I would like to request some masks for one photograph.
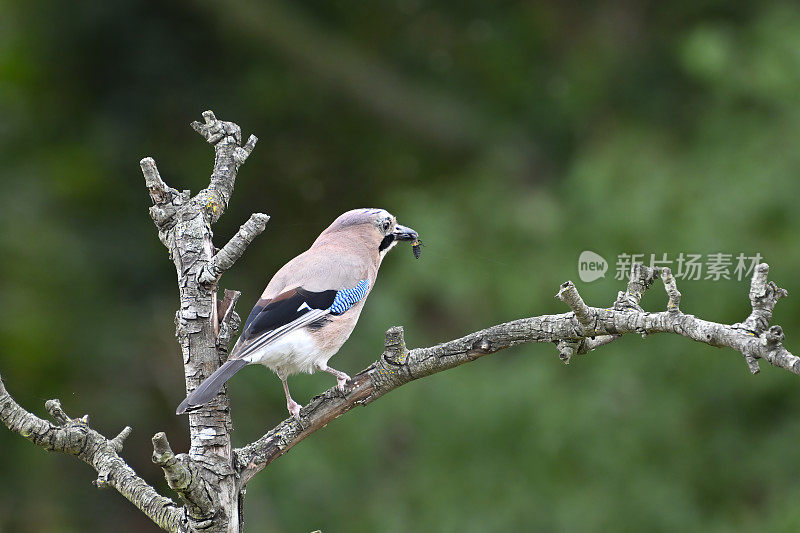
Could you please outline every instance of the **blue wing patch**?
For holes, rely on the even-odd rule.
[[[330,313],[334,315],[340,315],[344,313],[364,297],[369,287],[369,279],[360,281],[353,289],[344,289],[338,291],[330,308]]]

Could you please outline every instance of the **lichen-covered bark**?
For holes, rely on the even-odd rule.
[[[750,294],[753,312],[743,324],[726,325],[707,321],[682,313],[679,308],[680,296],[670,270],[634,264],[626,291],[620,293],[612,308],[589,307],[581,298],[572,282],[564,282],[556,296],[573,310],[568,313],[525,318],[497,325],[433,347],[407,350],[403,338],[403,328],[397,327],[388,330],[383,356],[354,377],[343,394],[333,388],[314,398],[302,411],[302,424],[287,419],[253,443],[236,450],[236,468],[241,474],[240,483],[244,484],[258,472],[297,443],[354,407],[367,404],[410,381],[443,371],[515,345],[538,342],[555,343],[562,361],[568,363],[575,354],[583,354],[610,343],[625,334],[673,333],[708,345],[732,348],[744,355],[752,371],[752,362],[762,359],[796,374],[800,374],[800,360],[782,346],[783,334],[778,325],[767,329],[775,303],[788,293],[765,279],[769,269],[767,264],[758,265],[754,274]],[[668,298],[667,311],[653,313],[644,311],[639,305],[642,295],[659,276],[663,281]]]
[[[152,159],[142,159],[141,167],[154,204],[151,215],[175,265],[180,298],[180,308],[175,315],[176,335],[182,351],[187,392],[192,391],[226,359],[228,341],[238,319],[231,306],[219,313],[217,297],[217,280],[242,254],[245,248],[265,228],[268,216],[255,213],[222,250],[215,251],[211,226],[224,212],[232,195],[238,169],[255,146],[257,140],[253,135],[242,147],[240,129],[236,124],[217,120],[211,111],[203,113],[204,123],[194,122],[191,126],[215,147],[215,160],[209,186],[192,198],[188,191],[178,192],[163,182]],[[186,504],[188,518],[193,528],[211,532],[238,532],[241,527],[240,506],[236,472],[232,469],[231,420],[228,396],[224,392],[207,404],[189,413],[190,445],[188,456],[177,456],[174,462],[165,437],[154,439],[154,460],[164,468],[168,481],[178,490]],[[227,333],[220,343],[221,332]]]
[[[99,488],[113,487],[164,530],[183,533],[189,531],[182,509],[172,500],[162,496],[135,473],[119,455],[124,438],[130,434],[130,428],[125,428],[115,439],[108,439],[88,426],[88,415],[78,419],[71,419],[65,414],[58,400],[48,400],[46,407],[56,423],[39,418],[18,405],[6,390],[0,377],[0,418],[7,427],[44,449],[75,456],[92,466],[99,474],[94,484]]]
[[[241,130],[236,124],[217,120],[212,112],[206,111],[203,123],[195,122],[191,126],[214,146],[215,154],[214,166],[208,187],[192,197],[189,191],[178,191],[163,182],[153,159],[145,158],[140,163],[153,204],[150,214],[158,230],[159,239],[167,248],[176,268],[180,305],[175,318],[176,334],[182,353],[187,391],[191,391],[226,359],[228,345],[239,326],[239,318],[233,309],[240,293],[226,290],[222,301],[217,300],[217,283],[223,272],[232,266],[256,236],[264,230],[269,217],[255,213],[219,252],[213,246],[211,225],[224,213],[232,194],[239,166],[247,159],[257,141],[254,135],[242,146]],[[161,467],[170,486],[183,500],[183,507],[160,495],[136,475],[118,454],[131,428],[126,428],[111,441],[88,427],[88,418],[73,420],[65,415],[57,400],[48,401],[48,409],[60,425],[39,419],[16,404],[0,383],[0,417],[8,427],[46,449],[76,455],[98,470],[98,487],[112,486],[141,509],[159,526],[168,531],[240,532],[243,519],[240,513],[243,492],[238,483],[239,474],[232,468],[233,458],[230,438],[232,427],[227,394],[221,393],[213,401],[189,414],[190,446],[188,454],[174,454],[164,433],[153,436],[153,462]]]

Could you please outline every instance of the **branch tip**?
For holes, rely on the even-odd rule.
[[[165,432],[158,432],[151,439],[154,451],[152,459],[153,463],[163,467],[170,458],[174,458],[174,454],[166,436]]]
[[[769,265],[765,263],[760,263],[754,269],[749,292],[749,296],[752,310],[749,316],[741,323],[737,323],[732,327],[743,329],[750,332],[754,335],[758,336],[768,328],[777,301],[789,295],[785,289],[778,287],[773,281],[768,281]]]
[[[218,506],[213,497],[210,488],[202,477],[193,475],[186,456],[175,456],[164,432],[158,432],[152,437],[153,451],[152,459],[153,463],[161,467],[170,488],[177,492],[186,504],[186,509],[197,531],[212,524],[212,518]]]
[[[579,323],[586,329],[594,330],[594,321],[590,309],[585,303],[581,297],[572,281],[567,281],[561,285],[559,290],[555,297],[569,306]]]
[[[752,302],[765,296],[767,291],[768,285],[767,278],[769,271],[769,265],[766,263],[760,263],[754,268],[753,275],[751,279],[751,284],[749,297]]]
[[[403,326],[393,326],[386,331],[385,338],[385,350],[383,356],[385,360],[393,364],[398,365],[405,364],[406,360],[407,350],[404,338],[404,330]]]
[[[215,145],[227,136],[233,137],[234,142],[238,145],[241,141],[241,130],[239,126],[232,122],[221,121],[217,119],[213,111],[208,110],[201,113],[205,122],[193,121],[190,125],[194,130],[205,138],[208,143]]]
[[[202,134],[200,135],[205,135],[203,128],[206,128],[212,125],[217,120],[212,110],[207,110],[201,113],[204,121],[205,122],[193,121],[189,124],[196,132]]]
[[[140,165],[145,181],[147,187],[154,187],[164,183],[157,168],[155,161],[152,157],[146,157],[140,160]]]
[[[73,420],[66,414],[61,405],[60,400],[56,399],[51,399],[46,401],[45,406],[46,410],[55,421],[60,424],[65,424]]]
[[[154,205],[162,205],[169,202],[176,191],[172,190],[162,179],[156,165],[155,160],[151,157],[145,157],[140,162],[140,166],[145,180],[145,184],[148,189],[150,197]]]
[[[774,346],[781,344],[785,337],[784,333],[781,326],[777,325],[770,327],[765,336],[766,340],[769,345]]]
[[[211,284],[216,283],[224,272],[232,267],[237,260],[243,255],[246,249],[258,235],[262,233],[265,229],[270,217],[262,213],[253,213],[249,219],[241,226],[237,232],[211,259],[199,272],[198,282],[205,284]]]
[[[571,358],[575,355],[576,351],[576,343],[573,341],[563,340],[559,340],[556,344],[557,349],[559,353],[559,358],[565,365],[569,365],[571,361]]]
[[[664,285],[665,290],[669,298],[667,307],[668,311],[676,313],[680,311],[679,306],[682,294],[677,289],[676,282],[669,267],[662,267],[661,269],[660,276]]]
[[[260,232],[263,232],[270,218],[270,216],[263,213],[253,213],[250,220],[253,221],[257,228],[260,228]]]
[[[117,436],[110,440],[110,444],[114,449],[118,453],[122,451],[124,442],[130,435],[133,429],[129,426],[125,426],[120,432]]]
[[[181,463],[175,455],[164,432],[158,432],[152,438],[153,449],[152,462],[161,467],[169,486],[181,494],[186,500],[189,496],[182,491],[190,486],[192,478],[191,472]]]
[[[110,488],[109,479],[110,481],[110,472],[104,471],[99,473],[97,478],[92,481],[92,485],[101,490],[105,490]]]
[[[757,375],[760,371],[759,363],[757,358],[751,355],[745,355],[745,360],[748,366],[748,369],[751,375]]]
[[[254,135],[251,134],[247,142],[244,146],[236,148],[234,152],[234,157],[235,161],[239,164],[243,164],[252,152],[259,139]]]
[[[620,292],[618,297],[613,307],[618,310],[622,310],[631,309],[641,311],[640,302],[644,293],[653,283],[659,272],[659,268],[646,266],[639,262],[631,264],[630,276],[625,293]]]

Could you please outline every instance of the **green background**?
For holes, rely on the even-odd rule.
[[[620,253],[760,253],[772,267],[770,276],[791,293],[775,310],[791,351],[800,347],[800,298],[797,202],[800,186],[800,7],[795,3],[714,0],[661,2],[295,1],[270,2],[0,1],[0,373],[17,401],[42,417],[46,398],[58,397],[72,416],[90,413],[93,427],[107,435],[134,426],[123,455],[142,476],[169,495],[161,471],[150,462],[150,436],[165,430],[177,452],[187,449],[187,419],[172,414],[185,389],[172,319],[177,303],[174,269],[147,213],[149,202],[137,161],[152,155],[169,185],[198,191],[208,181],[213,151],[187,125],[208,108],[261,139],[240,174],[230,208],[215,229],[218,247],[255,211],[269,213],[272,221],[221,284],[244,292],[238,312],[245,316],[273,271],[302,250],[342,211],[361,206],[384,207],[421,233],[426,245],[418,262],[404,246],[389,256],[359,325],[332,365],[353,374],[379,356],[385,329],[402,323],[409,346],[428,346],[505,320],[566,310],[553,296],[562,282],[573,278],[589,305],[608,306],[625,284],[612,278]],[[366,408],[357,409],[299,445],[249,483],[246,501],[247,529],[262,532],[711,531],[796,531],[800,526],[799,378],[762,362],[762,374],[752,377],[740,355],[669,336],[630,337],[563,366],[553,345],[524,345],[404,387]],[[72,458],[50,454],[3,429],[0,441],[0,531],[147,531],[155,528],[118,493],[94,489],[92,469]],[[231,381],[236,445],[249,442],[287,416],[279,379],[261,368],[250,368]],[[749,314],[748,281],[679,281],[684,312],[731,324]],[[578,281],[577,257],[592,249],[610,262],[606,278],[588,284]],[[302,403],[334,383],[324,374],[292,378],[293,395]],[[664,310],[665,294],[657,284],[642,301],[647,310]]]

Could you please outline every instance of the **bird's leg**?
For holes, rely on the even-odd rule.
[[[296,420],[300,423],[300,411],[302,406],[296,402],[292,399],[289,391],[287,379],[283,376],[281,379],[287,401],[287,409]]]
[[[319,370],[329,373],[333,375],[337,378],[337,387],[340,392],[344,392],[346,382],[350,380],[350,376],[345,373],[330,367],[325,364],[318,365]]]

